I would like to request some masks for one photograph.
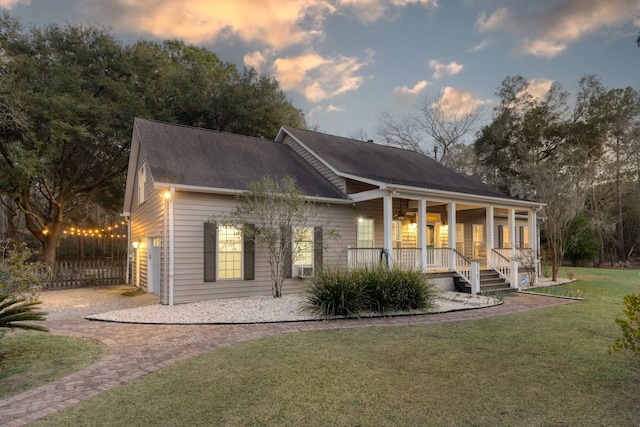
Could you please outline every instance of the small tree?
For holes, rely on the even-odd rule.
[[[615,344],[609,347],[609,354],[615,351],[630,352],[633,354],[640,356],[640,294],[631,294],[624,297],[625,309],[622,309],[628,319],[615,318],[615,322],[622,328],[623,337],[616,340]]]
[[[282,296],[282,285],[287,275],[287,269],[291,261],[296,259],[301,248],[294,243],[302,241],[304,228],[320,225],[322,221],[321,214],[324,208],[313,201],[308,199],[297,189],[295,180],[291,177],[285,177],[279,180],[275,180],[269,177],[265,177],[259,181],[250,183],[248,191],[236,196],[237,203],[235,209],[228,215],[222,218],[215,218],[211,221],[219,225],[238,227],[242,231],[244,238],[265,249],[267,258],[270,268],[272,284],[272,294],[275,298]],[[336,234],[332,231],[323,231],[324,234]]]

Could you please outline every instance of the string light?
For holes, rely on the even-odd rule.
[[[127,237],[125,223],[126,222],[122,221],[121,222],[113,224],[103,228],[83,228],[76,226],[72,226],[68,227],[63,230],[63,235],[66,236],[91,237],[100,238],[113,238],[118,239]],[[118,230],[121,226],[124,230]]]

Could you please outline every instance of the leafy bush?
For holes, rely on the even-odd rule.
[[[624,297],[625,309],[622,309],[628,320],[617,318],[614,320],[622,328],[623,337],[616,340],[615,344],[609,347],[609,354],[615,351],[630,352],[633,354],[640,356],[640,294],[631,294]]]
[[[357,316],[367,311],[383,314],[392,311],[406,311],[414,309],[425,309],[432,305],[435,294],[434,287],[428,282],[424,273],[416,270],[410,271],[378,265],[377,266],[347,270],[322,270],[315,275],[306,291],[308,307],[312,312],[328,317],[335,316]]]
[[[36,325],[17,323],[28,321],[41,321],[45,320],[46,313],[36,310],[36,306],[42,303],[34,298],[20,295],[10,294],[5,293],[0,295],[0,329],[5,328],[15,328],[48,332],[46,328]]]

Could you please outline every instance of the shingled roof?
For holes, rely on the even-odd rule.
[[[284,130],[303,144],[336,170],[340,174],[352,175],[384,183],[452,192],[494,197],[509,198],[499,191],[483,183],[476,178],[458,173],[438,163],[426,155],[394,147],[340,137],[326,134],[284,126]]]
[[[348,199],[345,195],[299,156],[288,146],[268,140],[143,119],[136,119],[134,125],[147,159],[151,175],[156,182],[179,185],[236,190],[246,190],[251,182],[260,181],[265,175],[277,180],[289,175],[296,179],[298,190],[307,196],[337,199]]]

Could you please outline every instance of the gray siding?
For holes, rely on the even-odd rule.
[[[346,191],[345,179],[339,176],[333,172],[326,166],[311,154],[289,135],[286,135],[282,142],[289,146],[299,155],[319,172],[335,186],[343,192]]]
[[[158,191],[153,189],[153,178],[146,164],[146,157],[142,148],[138,153],[137,165],[132,196],[131,213],[131,241],[138,241],[139,245],[138,250],[140,266],[139,270],[140,272],[139,284],[143,289],[147,289],[148,277],[148,239],[154,237],[161,237],[164,243],[163,228],[163,202],[161,196]],[[138,170],[143,163],[147,169],[145,188],[145,200],[142,204],[138,204]],[[135,274],[136,270],[135,259],[135,250],[132,250],[133,257],[131,267],[132,275],[135,284]],[[166,303],[166,297],[163,286],[159,286],[162,300]],[[161,277],[161,283],[164,283],[164,277]],[[163,267],[160,272],[164,272]],[[163,249],[160,253],[164,253]]]
[[[257,245],[255,255],[255,280],[219,280],[215,282],[204,282],[204,223],[216,216],[220,217],[233,209],[236,200],[231,196],[176,192],[174,203],[174,303],[183,303],[209,299],[253,296],[257,295],[270,296],[271,290],[270,269],[263,249]],[[323,255],[325,265],[346,265],[346,245],[355,245],[356,219],[352,205],[332,205],[323,215],[324,224],[314,224],[323,227],[325,232],[333,229],[341,235],[336,239],[325,238],[325,248]],[[283,286],[283,293],[301,292],[305,281],[298,278],[285,279]]]

